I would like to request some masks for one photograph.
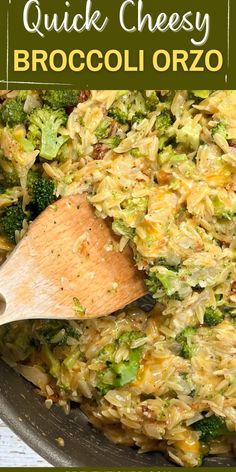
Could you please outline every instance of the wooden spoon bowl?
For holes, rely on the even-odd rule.
[[[128,246],[120,253],[119,248],[119,239],[112,231],[110,222],[97,217],[93,208],[88,202],[84,196],[73,196],[68,198],[62,198],[45,210],[31,225],[26,235],[0,269],[0,324],[17,320],[43,318],[52,319],[77,319],[94,318],[107,315],[138,299],[147,293],[143,273],[137,270],[134,264],[132,252]]]

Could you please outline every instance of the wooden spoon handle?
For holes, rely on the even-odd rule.
[[[37,268],[37,261],[34,260],[35,255],[31,246],[31,239],[27,235],[19,244],[10,256],[8,260],[4,263],[0,270],[0,325],[10,322],[32,318],[42,318],[53,309],[54,317],[56,317],[54,312],[55,308],[53,302],[52,296],[53,286],[50,290],[50,285],[46,279],[44,281]]]
[[[28,271],[27,265],[31,263],[25,257],[25,262],[24,266],[20,267],[18,266],[16,261],[14,255],[15,250],[3,265],[0,270],[0,325],[4,324],[7,322],[15,321],[19,319],[24,319],[25,311],[27,307],[27,303],[24,304],[25,295],[28,288],[22,286],[22,281],[24,284],[24,277]],[[21,301],[19,290],[21,291],[23,296]],[[25,241],[20,243],[21,246],[25,244]],[[16,249],[19,250],[19,247]],[[32,277],[32,271],[31,274]]]

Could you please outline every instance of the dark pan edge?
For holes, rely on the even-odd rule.
[[[7,425],[30,447],[53,466],[60,467],[119,467],[172,466],[177,467],[165,459],[162,454],[152,453],[145,455],[138,455],[134,449],[115,445],[108,441],[99,431],[95,431],[90,427],[78,408],[73,410],[70,416],[66,417],[61,408],[56,407],[47,412],[41,397],[35,393],[33,387],[4,363],[0,361],[0,416]],[[212,457],[205,460],[203,466],[214,467],[236,467],[235,457]],[[56,440],[60,436],[65,437],[65,448],[60,447]]]
[[[28,423],[28,429],[25,428],[25,421],[18,421],[14,411],[11,406],[3,395],[0,395],[0,417],[12,431],[41,457],[47,461],[51,465],[58,467],[68,467],[72,466],[71,461],[66,459],[65,455],[55,446],[55,449],[51,444],[49,445],[47,440],[43,438],[41,434],[36,432],[32,426]],[[84,466],[86,465],[81,463],[77,466]]]

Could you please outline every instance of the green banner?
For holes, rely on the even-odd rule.
[[[24,88],[28,89],[36,87],[48,88],[65,87],[69,88],[108,89],[120,88],[131,89],[138,88],[155,89],[187,88],[194,89],[235,89],[236,77],[233,48],[236,43],[236,30],[234,26],[236,18],[236,2],[232,0],[223,0],[219,2],[212,0],[164,0],[110,0],[2,0],[0,38],[1,56],[0,79],[3,88]]]
[[[56,472],[116,472],[173,472],[174,467],[125,467],[120,468],[112,467],[108,468],[102,467],[93,468],[87,467],[80,468],[76,467],[54,468],[50,468],[40,467],[40,471],[41,472],[52,472],[52,470]],[[202,472],[226,472],[226,468],[220,467],[201,467],[199,470]],[[8,469],[12,472],[25,472],[25,468],[12,467]],[[185,472],[193,472],[194,468],[186,468],[182,467],[178,470]],[[31,468],[27,468],[27,472],[35,472],[39,470],[37,467]],[[230,472],[236,472],[236,467],[230,467]],[[0,466],[0,471],[6,470],[6,468],[1,468]]]

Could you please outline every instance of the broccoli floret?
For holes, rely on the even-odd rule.
[[[126,200],[122,202],[122,208],[124,217],[128,217],[133,215],[136,214],[145,214],[147,210],[148,204],[148,198],[146,197],[132,197],[134,198],[129,198]]]
[[[97,137],[98,141],[110,148],[112,149],[118,146],[122,140],[126,135],[123,132],[121,136],[121,133],[119,129],[119,134],[115,134],[115,136],[112,132],[112,128],[114,123],[114,120],[110,118],[106,118],[101,121],[97,128],[95,132],[95,136]]]
[[[181,299],[177,289],[178,289],[178,268],[174,267],[168,268],[166,267],[162,270],[157,268],[157,270],[148,272],[148,279],[146,280],[146,284],[149,288],[150,292],[155,294],[160,288],[169,297],[176,299]]]
[[[38,92],[31,90],[19,90],[17,95],[17,99],[21,101],[21,102],[25,102],[25,101],[29,95],[32,95]]]
[[[98,126],[95,131],[95,135],[99,141],[106,138],[109,134],[110,129],[111,121],[107,119],[103,119]]]
[[[221,134],[226,140],[228,136],[228,135],[226,127],[226,124],[223,122],[218,122],[212,129],[212,135],[214,138],[215,134]]]
[[[140,348],[137,348],[130,351],[129,360],[116,363],[113,364],[113,369],[116,374],[115,385],[115,387],[120,387],[125,385],[131,382],[135,379],[140,366],[139,362],[141,357],[142,352]]]
[[[120,345],[124,344],[128,345],[128,346],[132,344],[132,342],[138,339],[146,337],[145,336],[145,334],[143,332],[139,331],[125,331],[120,334],[117,340],[119,344]]]
[[[69,107],[76,106],[78,102],[80,90],[48,90],[46,91],[45,91],[42,98],[43,98],[44,103],[48,105],[55,110],[61,108],[65,108]]]
[[[112,149],[116,147],[118,147],[122,140],[122,137],[119,135],[115,135],[108,138],[102,140],[101,142],[104,144],[108,147]]]
[[[181,348],[180,354],[183,358],[187,359],[191,359],[193,355],[195,347],[194,337],[196,333],[197,329],[193,327],[187,327],[180,333],[176,336],[176,340],[180,346]]]
[[[213,415],[209,417],[206,417],[196,422],[193,426],[195,430],[200,432],[201,436],[200,439],[204,442],[210,442],[223,435],[228,434],[230,433],[228,429],[227,428],[225,419],[223,417],[215,416],[217,415]]]
[[[108,391],[113,389],[115,388],[114,381],[114,375],[113,371],[109,368],[107,368],[97,373],[97,382],[96,387],[100,394],[104,396]]]
[[[135,234],[135,229],[128,227],[124,224],[122,220],[116,219],[115,218],[112,224],[112,228],[115,233],[119,235],[124,236],[129,239],[133,239]]]
[[[28,137],[30,141],[32,141],[36,148],[40,148],[40,156],[48,160],[52,160],[56,158],[58,153],[65,142],[68,140],[68,136],[64,136],[60,135],[60,128],[66,124],[67,120],[67,116],[64,110],[60,109],[56,110],[51,109],[47,105],[42,108],[38,108],[34,110],[29,116],[29,124]]]
[[[121,387],[131,382],[136,378],[140,365],[140,359],[143,351],[139,348],[137,348],[130,351],[129,360],[117,363],[109,360],[108,363],[109,367],[105,369],[97,374],[97,378],[98,382],[96,387],[102,395],[105,395],[108,391],[112,389]]]
[[[32,210],[36,216],[40,213],[55,201],[55,197],[54,193],[55,189],[55,185],[54,181],[46,178],[37,177],[34,179],[32,179],[31,185],[29,189],[29,194],[31,198],[33,206]]]
[[[128,123],[128,116],[126,112],[121,110],[121,109],[117,107],[113,107],[109,112],[110,117],[111,116],[120,123],[122,124],[126,124],[127,121]]]
[[[40,178],[41,178],[41,174],[39,170],[36,170],[30,169],[27,175],[27,188],[30,189],[35,181]]]
[[[165,273],[158,273],[157,276],[159,279],[164,288],[166,293],[168,296],[172,296],[175,292],[175,290],[173,286],[173,282],[175,282],[176,278],[176,271],[166,269]]]
[[[0,118],[2,123],[10,127],[13,127],[19,124],[25,123],[27,118],[27,114],[24,111],[24,104],[20,99],[16,98],[14,99],[7,99],[3,104],[0,109]]]
[[[74,339],[79,340],[80,335],[68,322],[61,320],[45,320],[36,330],[35,335],[37,340],[42,344],[52,344],[60,346],[67,346],[68,337],[76,338]],[[56,343],[54,341],[55,336],[63,329],[63,335],[61,339]]]
[[[121,333],[115,341],[111,344],[106,345],[99,353],[98,357],[106,366],[106,368],[97,374],[97,388],[103,396],[110,390],[127,384],[131,382],[135,379],[140,366],[140,360],[142,353],[142,348],[138,347],[130,350],[129,359],[119,362],[114,361],[117,349],[124,344],[129,349],[133,341],[140,338],[145,337],[145,334],[140,331],[126,331]]]
[[[110,109],[108,115],[112,117],[122,124],[133,124],[134,122],[142,120],[147,115],[148,111],[146,105],[145,100],[143,96],[140,92],[134,91],[136,92],[131,92],[127,94],[123,95],[116,100],[113,105]]]
[[[187,359],[191,359],[192,355],[192,346],[190,346],[186,344],[184,345],[183,345],[181,349],[181,353],[180,353],[183,358]]]
[[[18,205],[13,205],[7,208],[3,214],[1,215],[0,222],[0,228],[7,237],[9,241],[15,244],[16,243],[15,234],[16,230],[21,231],[21,230],[23,226],[23,221],[27,219],[28,215],[23,211],[21,203],[16,204]]]
[[[159,99],[155,91],[151,91],[153,92],[148,95],[149,96],[145,96],[145,100],[148,110],[153,111],[155,110],[159,102]]]
[[[224,316],[222,312],[218,309],[214,309],[210,307],[209,307],[205,310],[204,319],[204,324],[206,324],[208,326],[215,326],[222,322],[224,318]]]
[[[20,186],[20,180],[18,174],[14,168],[14,167],[9,164],[9,168],[7,172],[2,169],[1,169],[0,173],[1,179],[1,186],[6,189],[9,188],[15,187],[16,186]]]
[[[160,102],[165,104],[167,105],[171,105],[172,102],[176,93],[176,91],[174,90],[168,90],[164,91],[159,90],[157,91],[157,95],[158,97]]]
[[[159,136],[162,136],[168,129],[173,123],[173,118],[171,112],[168,108],[166,108],[160,113],[161,114],[157,117],[155,126],[158,132]]]
[[[159,275],[155,272],[148,271],[148,278],[145,279],[145,282],[151,294],[156,294],[156,292],[163,288],[163,287],[157,275]]]
[[[50,373],[54,378],[58,378],[60,374],[60,362],[54,355],[48,346],[49,345],[44,344],[42,347],[42,353],[49,367],[49,371]]]
[[[234,326],[236,323],[236,310],[234,306],[223,305],[222,307],[221,305],[221,310],[224,318],[227,317],[227,318]]]

